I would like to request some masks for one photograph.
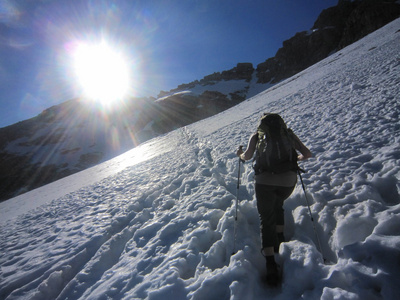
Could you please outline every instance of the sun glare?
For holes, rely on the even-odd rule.
[[[129,90],[130,78],[128,63],[124,56],[104,42],[97,44],[88,44],[82,43],[78,44],[74,52],[73,58],[74,62],[74,68],[79,84],[82,88],[85,96],[100,103],[105,106],[110,105],[126,96]]]

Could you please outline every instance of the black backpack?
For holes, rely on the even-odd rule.
[[[297,153],[295,149],[295,144],[292,130],[288,129],[282,118],[277,114],[267,113],[261,119],[257,131],[258,135],[258,139],[256,147],[256,154],[254,168],[256,174],[267,172],[275,174],[283,173],[289,171],[297,171],[299,167],[297,163]]]

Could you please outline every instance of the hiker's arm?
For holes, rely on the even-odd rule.
[[[236,154],[244,161],[249,160],[252,158],[256,148],[257,138],[258,138],[257,133],[254,133],[250,138],[248,143],[247,148],[244,152],[241,147],[238,149]]]
[[[295,139],[295,142],[296,150],[300,151],[301,154],[298,157],[298,161],[301,161],[306,160],[312,157],[312,153],[311,152],[301,141],[294,133],[293,135]]]

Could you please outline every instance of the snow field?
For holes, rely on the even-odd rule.
[[[304,71],[231,109],[215,116],[148,142],[115,159],[1,205],[1,214],[10,213],[13,217],[3,217],[0,229],[0,298],[11,299],[280,299],[400,299],[400,260],[400,154],[399,141],[400,125],[398,96],[400,91],[400,19]],[[285,204],[285,235],[288,242],[282,244],[277,260],[282,266],[284,275],[282,289],[271,289],[263,283],[265,261],[260,252],[259,224],[254,195],[253,171],[250,162],[241,165],[241,181],[239,189],[239,213],[237,227],[236,254],[232,255],[238,162],[235,153],[238,145],[246,144],[262,113],[268,111],[278,112],[313,153],[315,158],[300,164],[307,172],[303,176],[317,233],[321,241],[322,250],[318,246],[303,191],[300,183]],[[13,201],[29,203],[29,211],[14,205]]]

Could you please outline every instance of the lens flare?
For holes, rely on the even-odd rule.
[[[105,106],[111,105],[118,100],[120,100],[128,94],[130,82],[130,76],[128,64],[128,60],[121,53],[109,46],[105,41],[98,44],[79,43],[76,47],[73,54],[73,59],[74,69],[78,82],[83,90],[85,96],[99,102]]]

